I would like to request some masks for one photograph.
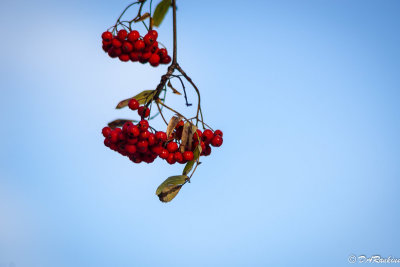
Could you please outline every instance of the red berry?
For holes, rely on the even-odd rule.
[[[208,145],[207,145],[205,150],[204,153],[205,157],[206,156],[210,155],[212,150],[210,146]]]
[[[110,147],[111,142],[110,139],[106,138],[105,137],[104,144],[106,147]]]
[[[214,135],[218,135],[222,137],[223,137],[223,132],[220,130],[215,130]]]
[[[138,142],[138,138],[131,136],[133,135],[128,135],[127,138],[127,143],[130,144],[136,144]]]
[[[121,54],[119,57],[120,60],[124,62],[126,62],[130,60],[130,58],[128,54]]]
[[[112,143],[116,143],[119,139],[119,132],[114,129],[110,134],[110,140]]]
[[[135,62],[138,61],[141,56],[141,52],[132,52],[131,51],[130,56],[131,61]]]
[[[175,163],[176,161],[174,157],[174,153],[170,153],[167,158],[166,160],[170,165],[171,163],[171,165]]]
[[[122,29],[123,30],[118,31],[117,36],[118,39],[122,41],[124,41],[126,38],[128,34],[126,30]]]
[[[150,57],[151,59],[152,53],[150,52],[144,52],[142,55],[140,62],[145,61],[145,62],[149,61]]]
[[[178,150],[178,146],[176,142],[171,142],[167,144],[167,148],[170,153],[172,153]]]
[[[157,132],[156,132],[155,136],[157,140],[157,141],[161,142],[165,142],[167,140],[167,136],[165,132],[159,131]]]
[[[156,138],[154,134],[152,133],[150,133],[150,134],[147,139],[148,139],[149,146],[152,146],[156,144]]]
[[[131,126],[133,126],[133,123],[131,121],[127,121],[126,124],[125,122],[122,128],[122,132],[124,133],[127,133],[128,128]]]
[[[124,53],[128,53],[132,52],[133,48],[133,46],[130,42],[126,41],[124,42],[123,42],[122,46],[122,50]]]
[[[135,40],[134,47],[137,51],[140,51],[144,49],[145,48],[145,44],[143,40],[137,40],[136,42]]]
[[[105,127],[102,129],[102,133],[104,137],[108,137],[110,135],[111,131],[112,131],[110,127]]]
[[[171,61],[171,57],[167,55],[167,56],[162,58],[161,63],[164,64],[169,64]]]
[[[124,133],[122,132],[120,132],[118,138],[120,141],[125,141],[126,137]]]
[[[102,37],[103,40],[106,41],[111,41],[113,37],[112,33],[107,31],[105,32],[103,32]]]
[[[183,162],[183,154],[180,152],[178,151],[174,153],[174,157],[176,161],[180,163]]]
[[[153,53],[153,54],[158,52],[158,43],[156,40],[151,47],[149,49],[150,52]]]
[[[194,156],[192,151],[185,151],[183,154],[183,158],[187,161],[189,161],[193,160]]]
[[[141,140],[143,141],[139,141],[136,146],[138,151],[143,153],[147,151],[148,149],[148,142],[145,140]]]
[[[148,117],[150,115],[150,111],[149,108],[146,108],[146,110],[144,110],[145,108],[144,106],[140,106],[138,109],[138,113],[141,117],[144,111],[145,113],[143,117]]]
[[[167,149],[162,148],[159,154],[159,157],[163,159],[166,159],[168,157],[169,153]]]
[[[193,140],[195,141],[199,141],[200,138],[200,141],[203,134],[201,131],[202,130],[197,129],[193,136]]]
[[[140,131],[138,127],[133,125],[131,126],[129,126],[127,130],[128,135],[130,135],[132,137],[138,137],[140,135]]]
[[[108,53],[111,58],[115,58],[119,56],[119,54],[120,56],[122,52],[120,48],[111,47],[108,52]]]
[[[149,128],[149,124],[147,120],[141,120],[138,124],[138,126],[141,131],[145,131]]]
[[[162,48],[158,50],[157,53],[160,57],[162,59],[168,56],[167,50],[164,48]]]
[[[131,98],[128,104],[128,107],[132,110],[136,110],[138,109],[140,104],[139,103],[136,99],[132,98],[132,100]]]
[[[148,46],[151,46],[155,41],[155,40],[154,36],[150,34],[146,34],[143,39],[144,43]]]
[[[140,140],[147,140],[150,135],[150,132],[146,130],[147,131],[142,131],[140,135]]]
[[[160,145],[155,146],[151,147],[151,151],[156,154],[158,155],[162,152],[160,151],[164,148]],[[149,144],[150,146],[150,143]]]
[[[156,54],[152,54],[152,55],[149,60],[150,65],[152,65],[154,67],[158,66],[160,61],[160,57]]]
[[[102,48],[105,52],[108,52],[111,48],[113,46],[109,45],[103,45]]]
[[[204,130],[204,131],[202,135],[202,139],[207,142],[210,142],[214,135],[212,131],[208,129]]]
[[[211,141],[211,145],[215,147],[217,147],[221,146],[223,142],[223,138],[221,136],[217,135],[213,137]]]
[[[150,35],[152,35],[155,40],[158,38],[158,32],[155,30],[151,30],[147,33]]]
[[[122,46],[122,42],[118,39],[114,38],[112,41],[112,46],[116,48],[120,48]]]
[[[130,32],[127,37],[128,40],[133,43],[133,42],[137,40],[140,36],[139,32],[135,30],[134,30]]]
[[[127,153],[132,154],[136,152],[136,146],[132,144],[127,144],[125,147],[126,152],[129,152]]]

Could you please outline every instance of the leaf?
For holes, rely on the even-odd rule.
[[[190,122],[186,122],[183,127],[181,141],[181,145],[180,149],[182,153],[187,150],[191,151],[192,149],[193,136],[197,129],[197,127],[191,123]]]
[[[138,22],[142,21],[150,17],[150,13],[146,12],[146,13],[141,16],[141,17],[134,20],[135,23]]]
[[[145,90],[133,97],[120,101],[116,107],[116,109],[120,109],[125,107],[128,106],[129,102],[132,98],[134,98],[141,104],[147,104],[147,102],[151,101],[153,97],[156,92],[156,90]]]
[[[194,153],[194,157],[192,161],[187,162],[183,171],[182,175],[186,175],[189,174],[193,167],[195,162],[198,161],[199,157],[201,153],[201,145],[199,144],[195,149],[193,155]]]
[[[156,194],[162,202],[168,202],[172,200],[179,192],[181,188],[188,178],[188,176],[184,175],[180,175],[176,176],[172,176],[168,178],[157,188],[156,193]]]
[[[180,92],[173,87],[170,81],[168,81],[167,86],[171,88],[174,94],[182,95]]]
[[[168,10],[171,5],[171,0],[162,0],[157,6],[154,12],[153,17],[153,25],[157,27],[161,24]]]
[[[170,135],[175,128],[178,123],[179,123],[181,119],[180,115],[179,117],[175,116],[173,116],[170,120],[168,125],[167,127],[166,134],[169,139],[169,137]]]
[[[117,119],[113,121],[108,123],[108,126],[113,129],[117,127],[119,127],[123,126],[126,122],[130,121],[131,122],[137,122],[136,120],[122,119]]]
[[[158,196],[160,201],[165,203],[169,202],[176,197],[176,196],[179,192],[182,186],[183,185],[178,185],[180,186],[175,186],[170,188],[169,187],[167,191],[159,194]]]

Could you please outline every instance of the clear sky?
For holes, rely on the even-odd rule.
[[[182,166],[171,166],[159,160],[152,164],[134,165],[127,159],[104,147],[100,129],[115,118],[136,117],[128,110],[114,110],[118,101],[156,86],[167,66],[156,68],[109,59],[101,49],[101,33],[112,24],[129,1],[26,1],[3,0],[0,4],[0,19],[2,30],[0,61],[1,94],[0,101],[1,137],[0,162],[0,266],[32,267],[151,266],[347,266],[350,254],[400,258],[399,208],[400,148],[400,2],[375,0],[331,1],[316,0],[298,1],[178,1],[178,56],[180,64],[201,90],[205,120],[212,126],[224,130],[224,145],[204,160],[192,180],[170,204],[162,204],[155,195],[155,189],[166,177],[181,173]],[[159,29],[159,38],[171,50],[171,12]],[[183,99],[169,94],[166,101],[189,115],[195,110],[185,108]],[[191,91],[188,101],[195,102],[195,95]],[[161,120],[157,119],[153,124],[162,128]]]

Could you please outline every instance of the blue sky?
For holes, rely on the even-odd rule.
[[[400,172],[400,112],[398,105],[400,98],[399,1],[253,1],[249,4],[242,1],[178,1],[178,57],[180,64],[196,83],[201,91],[205,119],[212,127],[224,130],[224,145],[204,160],[192,180],[170,204],[162,204],[154,194],[157,187],[166,177],[180,173],[182,166],[171,166],[159,160],[150,165],[133,165],[129,160],[103,147],[101,128],[115,118],[137,116],[127,110],[114,110],[115,103],[142,90],[155,87],[167,67],[154,68],[110,59],[101,51],[100,34],[112,24],[129,1],[7,1],[0,2],[0,21],[3,27],[0,61],[1,88],[0,109],[2,147],[0,151],[0,266],[134,266],[347,266],[350,254],[400,258],[398,193]],[[159,38],[171,50],[171,13],[159,29]],[[195,110],[185,108],[183,98],[169,94],[166,101],[184,113],[193,114]],[[158,128],[163,127],[161,119],[152,122]],[[189,92],[189,101],[195,102],[195,93]]]

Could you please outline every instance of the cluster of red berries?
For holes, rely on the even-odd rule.
[[[222,145],[223,141],[223,133],[219,129],[214,132],[208,129],[203,132],[198,129],[193,135],[193,144],[191,150],[182,151],[181,146],[179,141],[182,137],[184,122],[180,121],[169,136],[163,131],[155,131],[150,127],[147,120],[141,120],[136,126],[131,122],[126,122],[122,128],[111,129],[110,127],[104,127],[101,132],[105,138],[104,144],[111,149],[118,152],[123,155],[128,157],[135,163],[142,163],[140,162],[152,163],[158,157],[165,160],[170,164],[179,163],[183,164],[194,159],[194,151],[196,147],[200,145],[202,149],[200,155],[207,156],[211,154],[211,146],[218,147]]]
[[[159,48],[157,40],[158,34],[156,30],[151,30],[142,38],[137,30],[133,30],[128,33],[125,29],[118,31],[115,37],[111,32],[107,31],[102,34],[102,38],[103,50],[112,58],[119,58],[121,61],[126,62],[130,60],[134,62],[138,61],[144,64],[148,62],[154,67],[158,66],[160,64],[168,64],[171,62],[171,58],[165,48]]]
[[[150,114],[150,109],[145,107],[146,106],[140,106],[140,102],[133,98],[128,102],[128,107],[132,110],[137,110],[140,117],[142,117],[147,118]]]

